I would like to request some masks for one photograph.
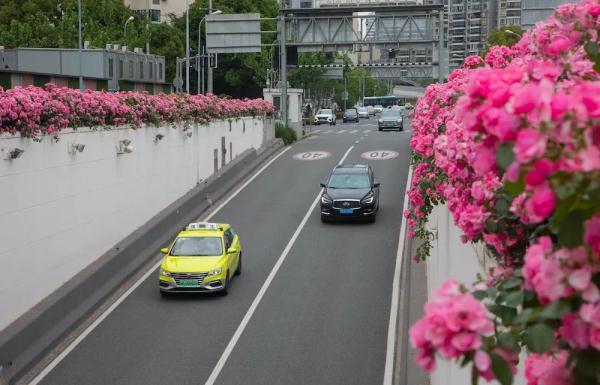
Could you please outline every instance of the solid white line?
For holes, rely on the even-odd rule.
[[[333,131],[331,130],[327,130],[322,133],[330,133]]]
[[[318,133],[322,131],[320,130],[316,130],[312,131],[314,133]]]
[[[368,133],[372,130],[364,130],[363,133]]]
[[[409,165],[409,173],[407,179],[402,213],[401,214],[402,221],[400,230],[398,247],[397,251],[392,289],[392,297],[390,311],[390,317],[388,329],[386,356],[383,385],[392,385],[393,379],[395,354],[397,321],[399,302],[400,298],[399,294],[400,284],[400,278],[402,266],[402,258],[404,250],[406,227],[406,221],[403,215],[408,206],[408,197],[406,193],[411,184],[412,174],[412,169]]]
[[[206,382],[205,385],[214,385],[215,382],[242,334],[274,278],[290,251],[321,197],[323,190],[322,188],[313,201],[305,215],[284,249],[246,313],[225,349],[223,353]],[[351,146],[346,152],[338,164],[341,165],[348,155],[354,146]]]
[[[340,130],[336,133],[338,134],[346,132],[346,130]]]
[[[97,318],[47,366],[31,381],[29,385],[37,385],[47,375],[72,351],[105,319],[138,287],[152,274],[160,267],[162,260],[155,264],[139,279]],[[207,215],[202,220],[208,221],[236,196],[268,167],[292,147],[287,147],[268,162],[255,173],[243,184],[230,195],[226,199]]]
[[[349,132],[349,133],[353,134],[351,133],[356,133],[359,131],[357,130],[353,130]]]

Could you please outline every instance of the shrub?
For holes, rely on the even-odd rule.
[[[275,134],[276,138],[281,138],[283,141],[285,145],[289,145],[297,140],[297,136],[296,131],[292,128],[283,124],[284,123],[277,122],[275,128]]]

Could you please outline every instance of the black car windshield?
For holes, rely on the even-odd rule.
[[[337,189],[361,189],[370,188],[370,183],[368,175],[364,174],[335,174],[331,176],[329,181],[328,188]]]
[[[332,114],[332,110],[330,109],[322,109],[317,112],[317,115],[330,115]]]
[[[356,109],[348,109],[347,111],[346,109],[346,114],[349,115],[356,115],[357,113]]]
[[[216,256],[224,254],[223,253],[221,237],[179,237],[175,242],[170,253],[171,256]]]
[[[400,117],[400,113],[398,110],[388,109],[387,110],[383,110],[381,113],[381,117],[384,118],[398,118]]]

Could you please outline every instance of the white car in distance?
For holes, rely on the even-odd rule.
[[[320,109],[315,116],[315,125],[325,124],[336,125],[336,117],[332,110],[330,109]]]

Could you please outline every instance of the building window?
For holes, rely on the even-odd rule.
[[[144,77],[144,62],[140,61],[139,64],[139,68],[140,78],[143,79]]]
[[[153,80],[154,76],[153,72],[154,64],[155,63],[150,62],[149,65],[149,79]]]
[[[118,73],[119,78],[123,78],[124,76],[124,64],[123,60],[119,60],[119,64]]]
[[[160,22],[161,16],[161,11],[159,10],[150,10],[150,20],[153,22]]]
[[[160,5],[160,0],[153,0],[153,5]]]
[[[134,78],[134,64],[132,60],[129,60],[129,76],[130,78]]]
[[[163,80],[163,63],[159,63],[158,75],[158,79],[161,80]]]
[[[113,69],[114,63],[114,59],[110,58],[108,60],[108,74],[109,78],[113,78],[114,72],[114,67]]]

